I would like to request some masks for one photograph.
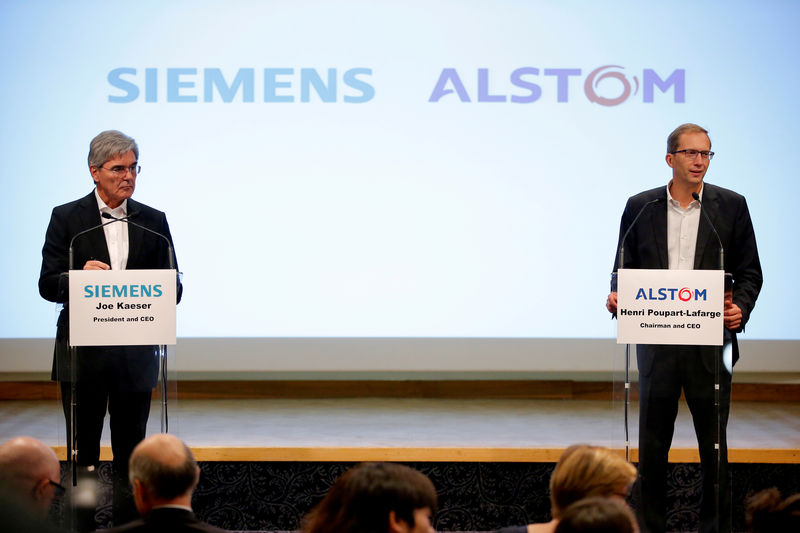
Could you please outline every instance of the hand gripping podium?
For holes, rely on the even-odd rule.
[[[69,270],[69,337],[70,391],[67,431],[67,454],[73,474],[73,484],[77,484],[77,401],[76,384],[78,380],[89,379],[100,367],[109,370],[123,382],[138,390],[152,390],[160,374],[161,418],[161,432],[168,432],[167,391],[167,345],[176,345],[176,328],[177,272],[173,269],[151,270]]]

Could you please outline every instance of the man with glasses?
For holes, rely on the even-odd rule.
[[[100,133],[90,143],[88,166],[95,188],[87,196],[53,209],[43,248],[39,288],[41,296],[47,300],[66,304],[58,318],[52,378],[60,382],[65,416],[69,419],[72,372],[68,344],[68,277],[70,244],[73,240],[73,268],[89,270],[126,269],[170,269],[170,251],[165,240],[151,232],[158,232],[172,241],[165,213],[131,199],[141,168],[138,161],[139,150],[135,140],[120,132],[111,130]],[[96,466],[99,462],[101,436],[105,415],[108,409],[114,473],[114,523],[119,524],[137,517],[127,479],[129,458],[135,446],[144,439],[152,392],[157,380],[159,367],[156,346],[104,346],[100,347],[80,347],[77,354],[76,409],[77,462],[82,467]],[[129,219],[137,225],[113,221],[109,218]],[[180,301],[182,288],[179,282],[177,295]],[[172,263],[178,267],[173,254]]]
[[[726,292],[724,308],[724,353],[732,353],[731,361],[724,365],[718,346],[637,345],[637,358],[639,373],[639,472],[638,487],[641,497],[639,520],[643,532],[660,533],[666,530],[666,485],[668,457],[682,389],[692,415],[699,448],[703,478],[700,523],[700,532],[729,532],[731,528],[731,493],[727,459],[726,427],[729,414],[732,366],[739,357],[736,334],[744,329],[762,286],[762,275],[753,227],[745,198],[734,192],[702,181],[714,156],[707,130],[695,124],[684,124],[675,129],[668,138],[666,159],[673,176],[667,185],[643,192],[630,198],[623,212],[617,249],[624,245],[624,265],[620,265],[618,256],[613,268],[676,269],[720,269],[720,247],[714,232],[718,232],[724,251],[725,271],[733,276],[732,291]],[[717,418],[715,403],[715,373],[719,373],[719,447],[719,472],[715,449]],[[605,303],[612,315],[617,312],[617,293],[612,291]],[[718,515],[715,493],[717,478],[720,482]],[[701,216],[701,208],[709,218]],[[638,221],[632,222],[641,211]]]
[[[40,441],[31,437],[24,436],[11,439],[0,446],[0,489],[37,512],[46,515],[54,498],[63,496],[64,488],[60,483],[60,465],[56,455],[52,449]]]

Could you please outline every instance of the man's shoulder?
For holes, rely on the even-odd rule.
[[[105,533],[126,533],[143,532],[148,530],[147,526],[143,519],[138,519],[131,522],[105,530]]]
[[[97,204],[94,195],[94,189],[90,193],[85,196],[80,198],[55,207],[53,211],[66,213],[71,212],[77,209],[82,209],[88,207],[92,207],[97,208]]]
[[[661,186],[657,187],[643,191],[637,194],[632,196],[631,199],[641,199],[647,201],[666,195],[666,184]]]
[[[638,193],[632,196],[628,199],[628,206],[631,207],[636,208],[659,198],[666,198],[666,185],[661,186]]]
[[[182,532],[211,533],[225,533],[225,531],[199,520],[192,512],[174,508],[158,508],[153,510],[147,519],[139,519],[124,525],[106,530],[109,533],[142,533],[170,531],[178,533]]]
[[[127,210],[129,214],[136,213],[138,216],[146,218],[160,218],[165,216],[164,212],[132,199],[131,197],[128,201],[128,205]]]
[[[705,183],[704,186],[703,197],[703,201],[719,198],[727,200],[741,201],[744,200],[744,196],[732,190],[728,189],[709,183]]]

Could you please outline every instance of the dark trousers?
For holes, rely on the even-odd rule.
[[[715,447],[717,428],[715,396],[714,358],[722,358],[718,348],[691,346],[650,346],[640,345],[636,351],[640,371],[639,386],[640,419],[639,424],[639,477],[638,482],[641,499],[639,520],[642,533],[662,533],[666,531],[666,488],[668,453],[671,446],[681,391],[683,390],[691,413],[698,443],[702,474],[702,495],[700,513],[700,533],[729,533],[731,529],[731,490],[727,459],[726,429],[730,407],[731,375],[719,360],[720,398],[720,460],[718,469]],[[716,485],[719,480],[719,521],[717,525]]]
[[[80,467],[98,466],[100,457],[100,443],[106,411],[109,415],[109,424],[113,457],[113,498],[112,503],[114,525],[120,525],[138,517],[133,500],[128,478],[128,461],[135,446],[144,439],[151,401],[151,391],[122,390],[113,383],[101,380],[90,380],[77,382],[76,422],[77,462]],[[67,421],[69,425],[69,411],[70,383],[61,381],[62,403]]]

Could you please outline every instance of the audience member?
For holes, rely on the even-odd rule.
[[[51,523],[48,516],[42,514],[41,510],[21,503],[18,495],[14,493],[0,483],[0,530],[4,533],[66,533],[66,530],[62,530],[53,523]]]
[[[748,499],[745,516],[749,533],[774,533],[795,532],[800,531],[800,492],[783,500],[778,488],[770,488],[757,493]]]
[[[545,523],[537,523],[521,526],[502,528],[498,533],[553,533],[564,510],[573,503],[585,498],[595,496],[610,497],[615,496],[623,500],[627,498],[630,487],[636,479],[636,469],[620,455],[606,448],[586,445],[573,445],[563,452],[551,476],[550,483],[550,496],[552,521]]]
[[[437,493],[429,478],[410,467],[392,463],[363,463],[352,468],[339,477],[319,504],[304,518],[301,533],[434,533],[430,517],[437,511]],[[587,445],[573,445],[563,452],[550,477],[551,521],[501,529],[498,533],[638,533],[637,521],[625,501],[636,476],[636,469],[620,455],[606,448]],[[110,533],[149,533],[176,532],[224,533],[196,518],[191,507],[192,494],[198,482],[200,470],[190,449],[173,435],[159,434],[142,440],[130,456],[129,473],[136,507],[143,518],[106,531]],[[0,503],[11,531],[21,531],[31,524],[44,531],[58,531],[44,520],[53,498],[65,492],[60,483],[60,464],[52,448],[31,437],[16,437],[0,445]],[[749,533],[781,533],[800,530],[800,493],[783,499],[777,488],[770,488],[748,498],[745,517]]]
[[[126,532],[130,533],[193,532],[220,533],[222,530],[202,522],[195,517],[191,507],[191,498],[198,481],[200,470],[191,451],[184,443],[174,436],[166,434],[158,434],[146,438],[136,446],[130,458],[129,467],[129,477],[132,485],[135,505],[143,518],[106,531],[110,533]]]
[[[430,517],[437,509],[437,495],[432,482],[423,474],[407,466],[390,463],[365,463],[356,466],[346,472],[336,481],[322,501],[306,516],[302,529],[303,533],[434,533]]]
[[[555,533],[638,533],[636,518],[630,508],[621,499],[610,497],[589,497],[574,503],[565,509],[560,516],[558,523],[555,529]]]
[[[42,442],[31,437],[22,436],[11,439],[0,446],[0,484],[7,493],[31,508],[36,510],[42,515],[46,515],[54,497],[63,495],[64,487],[59,484],[60,476],[60,464],[53,450]]]

